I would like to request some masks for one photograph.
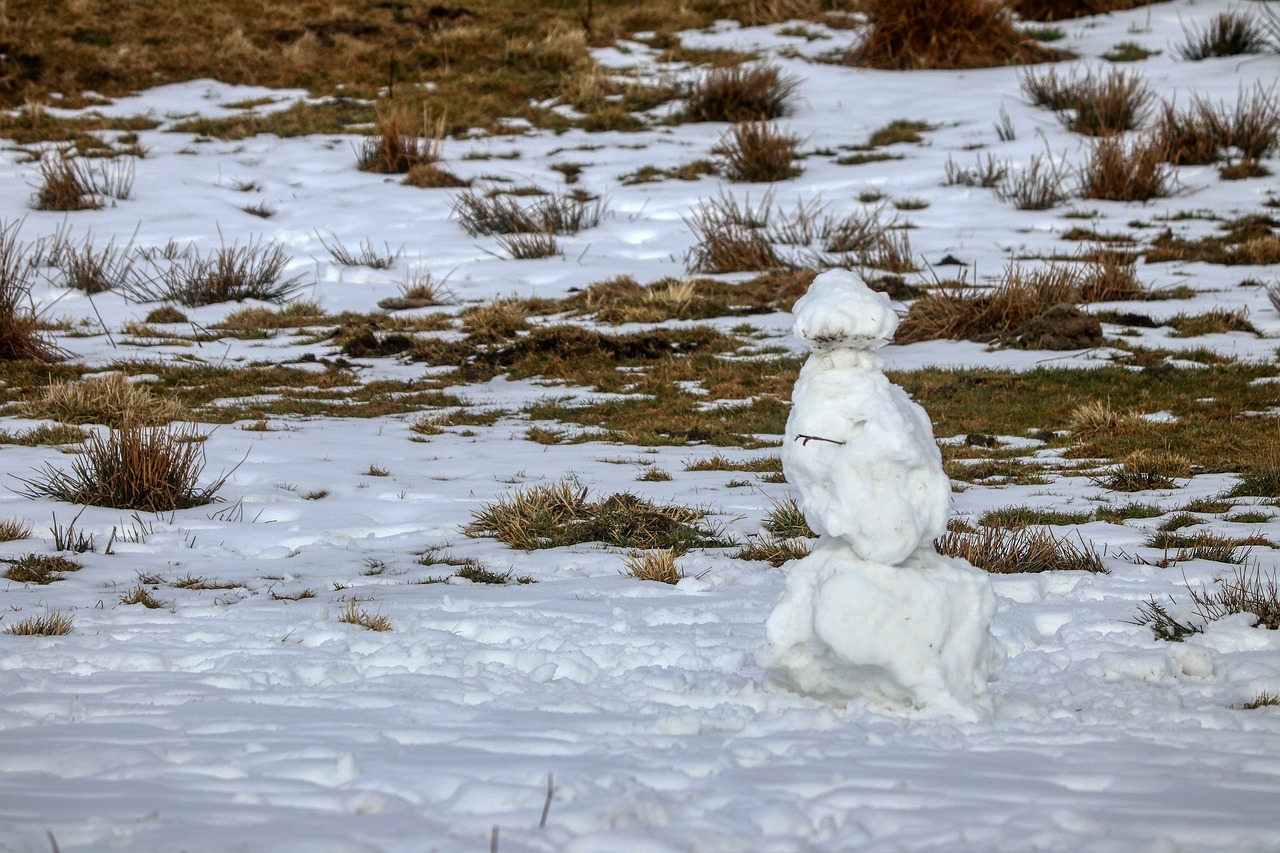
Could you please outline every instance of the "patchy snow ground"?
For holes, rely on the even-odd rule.
[[[1280,850],[1280,715],[1236,708],[1264,691],[1280,692],[1280,637],[1233,617],[1180,644],[1161,643],[1131,620],[1139,603],[1222,578],[1224,565],[1194,560],[1166,570],[1129,561],[1161,519],[1084,525],[1069,532],[1107,550],[1108,575],[997,576],[994,632],[1010,659],[992,688],[994,715],[975,723],[891,717],[766,689],[756,656],[787,572],[731,558],[732,551],[694,551],[681,560],[689,577],[675,587],[623,578],[617,552],[592,545],[526,553],[460,535],[472,512],[519,482],[554,482],[570,471],[594,492],[637,491],[657,500],[711,506],[733,536],[753,534],[785,485],[728,486],[734,472],[681,472],[671,482],[635,483],[636,467],[606,460],[640,454],[673,473],[713,449],[535,445],[520,418],[410,443],[407,418],[312,419],[270,433],[220,427],[207,440],[210,473],[240,465],[221,492],[229,503],[148,519],[90,506],[76,523],[100,542],[81,570],[50,586],[4,585],[4,623],[58,609],[75,617],[69,637],[0,637],[0,849],[73,851],[481,851],[498,838],[501,851],[557,851],[1259,851]],[[555,296],[624,271],[642,282],[682,273],[693,238],[684,217],[722,187],[715,178],[624,187],[617,178],[644,165],[670,167],[708,156],[724,125],[685,125],[634,134],[543,133],[446,143],[447,168],[465,177],[496,176],[557,189],[556,162],[584,163],[580,186],[605,197],[608,213],[599,227],[562,239],[563,256],[535,261],[504,260],[492,238],[469,238],[450,217],[451,191],[415,189],[355,170],[351,137],[196,142],[190,134],[144,131],[133,196],[110,209],[65,216],[75,238],[140,244],[280,239],[326,309],[366,310],[397,291],[407,267],[429,269],[464,302],[514,294]],[[922,146],[897,146],[905,159],[845,168],[815,152],[800,177],[772,189],[780,209],[816,198],[845,213],[867,189],[931,203],[908,213],[915,253],[934,264],[950,253],[991,277],[1013,256],[1062,250],[1061,232],[1082,222],[1106,233],[1137,219],[1191,234],[1210,233],[1210,221],[1153,222],[1189,209],[1252,214],[1277,189],[1275,178],[1223,183],[1211,167],[1182,169],[1180,195],[1145,205],[1078,201],[1090,220],[1013,210],[984,190],[942,185],[948,155],[966,165],[975,147],[1020,162],[1047,149],[1078,164],[1085,144],[1020,96],[1017,69],[902,74],[857,70],[804,59],[846,45],[848,32],[817,40],[725,25],[685,43],[763,49],[804,80],[796,115],[782,121],[814,152],[862,143],[871,131],[898,117],[939,123]],[[1229,7],[1227,2],[1177,2],[1060,25],[1085,65],[1122,40],[1164,51],[1135,67],[1160,94],[1234,100],[1239,87],[1277,79],[1280,57],[1180,62],[1172,48],[1190,27]],[[1149,287],[1192,286],[1201,296],[1148,308],[1169,313],[1244,307],[1263,334],[1177,339],[1158,329],[1141,331],[1151,345],[1211,348],[1274,364],[1280,317],[1255,281],[1275,280],[1272,269],[1162,263],[1138,270]],[[282,360],[299,346],[289,339],[121,350],[97,334],[59,339],[79,360],[100,365],[128,356]],[[973,343],[935,343],[883,349],[888,366],[1095,364],[1107,354],[991,351]],[[1048,486],[971,487],[955,497],[960,517],[1011,504],[1085,509],[1104,496],[1086,477],[1061,477]],[[213,114],[264,91],[202,81],[143,93],[108,108],[124,114]],[[150,310],[109,293],[89,299],[52,282],[33,293],[42,311],[116,329]],[[24,239],[54,233],[65,217],[28,209],[35,173],[17,152],[0,163],[0,218],[24,218]],[[418,565],[414,554],[432,546],[537,580],[531,585],[414,584],[450,568]],[[76,508],[0,492],[0,518],[27,519],[37,538],[0,545],[3,556],[51,550],[50,521],[68,522]],[[404,248],[397,268],[383,272],[333,266],[319,238]],[[223,590],[160,589],[161,610],[118,603],[141,573],[234,584]],[[471,399],[511,408],[548,393],[536,383],[498,381],[461,390]],[[1171,510],[1233,484],[1226,475],[1196,477],[1183,489],[1140,496]],[[66,461],[54,448],[0,447],[5,473]],[[394,629],[378,634],[336,620],[353,594]],[[1280,509],[1263,505],[1271,521],[1212,527],[1280,539]],[[422,368],[371,361],[364,375],[414,376]],[[239,305],[217,305],[188,312],[206,327]],[[1018,138],[1001,143],[991,125],[1005,107]],[[791,320],[782,314],[751,320],[780,339]],[[147,533],[102,553],[112,528]],[[644,61],[644,48],[603,57],[619,67]],[[1275,572],[1276,550],[1256,548],[1257,566]],[[255,202],[277,211],[266,221],[239,210]],[[540,828],[550,777],[554,796]]]

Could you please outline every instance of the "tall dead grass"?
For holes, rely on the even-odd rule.
[[[790,111],[791,101],[801,80],[793,75],[784,75],[778,66],[767,63],[746,63],[729,66],[712,68],[687,86],[684,99],[684,118],[688,121],[718,121],[729,122],[760,121],[782,117]]]
[[[935,290],[916,300],[898,328],[895,338],[900,344],[939,339],[1005,339],[1055,305],[1138,299],[1145,292],[1133,273],[1134,258],[1118,254],[1106,254],[1088,265],[1057,264],[1031,271],[1017,265],[1007,268],[1001,281],[990,289],[978,289],[958,283]]]
[[[1133,71],[1112,69],[1102,72],[1086,71],[1083,75],[1073,72],[1069,75],[1060,75],[1056,69],[1051,68],[1040,73],[1029,71],[1023,74],[1020,81],[1023,92],[1034,104],[1056,111],[1065,126],[1073,131],[1092,136],[1108,136],[1134,129],[1141,124],[1154,97],[1153,93],[1139,74]]]
[[[802,170],[795,164],[798,154],[799,138],[776,128],[767,121],[736,121],[728,133],[723,136],[712,152],[721,158],[722,172],[733,182],[775,182],[798,176]]]
[[[56,361],[60,353],[45,337],[32,307],[30,296],[35,264],[33,250],[19,239],[21,222],[0,223],[0,361],[32,359],[42,361]]]
[[[1168,153],[1157,136],[1145,136],[1126,142],[1117,137],[1105,137],[1095,140],[1079,173],[1080,195],[1085,198],[1121,201],[1146,201],[1169,196],[1173,188],[1173,174],[1167,163]]]
[[[1014,26],[1012,17],[1004,4],[993,0],[870,0],[865,9],[871,24],[861,39],[845,55],[845,64],[885,69],[975,68],[1051,61],[1059,57],[1056,52],[1027,37]]]
[[[32,498],[50,498],[74,503],[153,512],[163,512],[203,505],[217,500],[216,493],[231,474],[227,472],[207,486],[199,486],[198,479],[205,465],[203,438],[191,424],[171,428],[128,426],[90,435],[69,472],[47,465],[29,478],[16,478],[24,484],[19,493]]]

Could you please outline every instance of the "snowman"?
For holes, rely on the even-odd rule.
[[[768,644],[761,658],[773,684],[841,704],[857,699],[875,710],[942,713],[974,719],[990,708],[985,688],[1001,666],[1003,654],[988,630],[996,605],[988,576],[967,562],[938,555],[932,541],[945,532],[952,494],[926,412],[886,378],[876,351],[891,341],[898,320],[886,295],[872,291],[851,271],[833,270],[819,276],[795,306],[794,332],[812,351],[795,384],[782,453],[783,468],[807,520],[819,538],[811,554],[789,567],[786,589],[766,624]]]

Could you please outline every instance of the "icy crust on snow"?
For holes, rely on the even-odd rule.
[[[886,712],[916,709],[974,720],[991,710],[986,686],[1003,665],[1004,652],[988,630],[997,606],[988,575],[962,560],[923,554],[909,565],[895,566],[859,559],[845,541],[825,537],[810,555],[789,570],[785,591],[766,623],[769,646],[761,657],[774,685],[838,703],[852,699],[865,699],[869,709]]]
[[[888,343],[898,323],[888,299],[845,270],[820,274],[796,306],[794,332],[814,350],[798,374],[781,457],[784,469],[810,527],[821,537],[814,551],[791,568],[785,592],[768,621],[763,663],[773,684],[834,702],[860,699],[879,711],[914,709],[972,719],[990,709],[985,686],[998,672],[1003,655],[988,630],[996,609],[989,576],[962,561],[937,555],[931,541],[944,533],[951,504],[950,487],[927,413],[886,377],[873,350]]]

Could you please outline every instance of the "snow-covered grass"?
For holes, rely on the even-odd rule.
[[[434,164],[470,187],[415,186],[357,167],[364,133],[209,137],[208,120],[265,121],[305,94],[203,80],[154,88],[94,109],[129,120],[99,134],[133,170],[127,199],[96,191],[99,209],[39,211],[43,142],[8,146],[1,163],[0,339],[35,328],[65,361],[0,361],[0,452],[9,489],[0,494],[0,554],[10,575],[0,589],[0,851],[95,850],[479,850],[524,851],[763,850],[1271,850],[1279,847],[1280,635],[1244,612],[1207,620],[1196,609],[1256,578],[1263,597],[1280,564],[1277,346],[1275,142],[1249,153],[1250,127],[1172,165],[1173,194],[1144,202],[1081,198],[1075,178],[1095,144],[1025,97],[1018,67],[900,73],[823,62],[848,50],[851,31],[795,23],[686,31],[674,56],[755,54],[797,85],[777,129],[799,139],[798,176],[768,184],[734,183],[711,170],[728,122],[664,122],[682,103],[656,106],[642,131],[533,130],[441,138]],[[801,346],[785,334],[812,270],[720,270],[699,242],[699,215],[732,204],[742,234],[764,236],[769,266],[881,263],[864,276],[892,295],[901,317],[931,298],[992,292],[1010,269],[1091,269],[1100,252],[1135,251],[1139,297],[1080,304],[1102,342],[1066,351],[1007,347],[1017,329],[885,347],[889,375],[929,411],[952,480],[955,535],[1025,527],[1099,557],[1105,570],[996,574],[993,633],[1008,656],[984,720],[887,716],[766,688],[758,656],[788,569],[770,563],[806,550],[776,458]],[[190,413],[204,438],[201,489],[221,481],[216,503],[158,513],[24,497],[21,479],[76,464],[85,428],[106,439],[116,410],[99,408],[83,428],[65,409],[38,410],[47,388],[116,376]],[[1234,5],[1196,0],[1059,22],[1063,80],[1107,73],[1103,55],[1131,42],[1151,55],[1128,65],[1157,99],[1125,145],[1159,127],[1165,101],[1194,116],[1265,117],[1276,54],[1183,60],[1177,48]],[[475,525],[505,501],[572,482],[590,507],[669,509],[704,538],[671,546],[672,585],[637,579],[669,558],[597,541],[512,547]],[[249,246],[281,253],[272,282],[293,302],[139,301],[178,274]],[[463,228],[465,197],[528,209],[590,210],[577,232],[554,227],[555,254],[515,261],[494,233]],[[700,79],[706,71],[657,62],[669,44],[632,38],[593,52],[622,89]],[[124,287],[68,287],[66,258],[88,246],[135,253]],[[990,187],[1039,163],[1060,165],[1062,198],[1023,209]],[[1172,643],[1143,622],[1153,603],[1193,632]],[[910,125],[918,138],[867,144],[877,130]],[[330,246],[391,262],[346,265]],[[975,162],[993,177],[948,180]],[[412,293],[423,306],[379,312]],[[84,116],[49,106],[45,118]]]

